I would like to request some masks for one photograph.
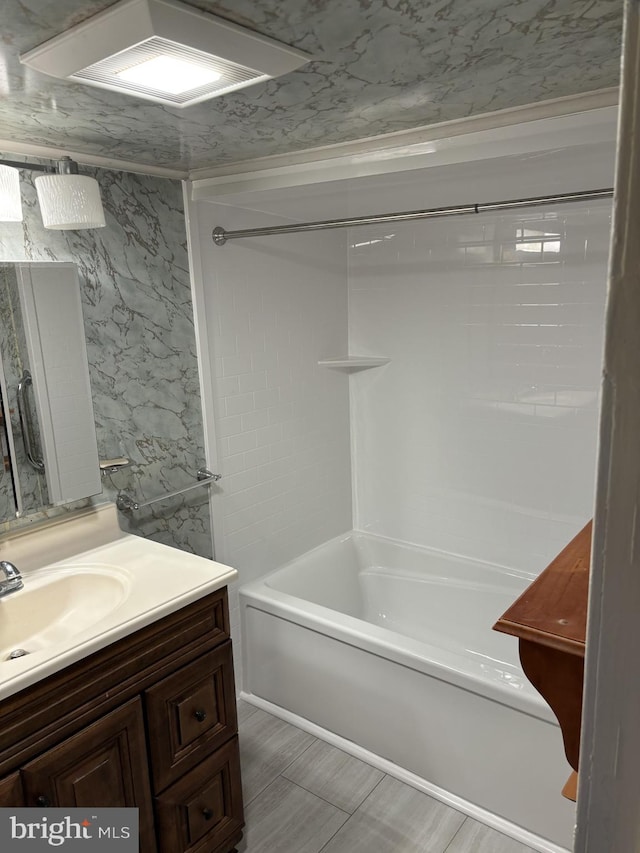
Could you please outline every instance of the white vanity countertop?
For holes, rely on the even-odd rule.
[[[0,559],[12,561],[22,573],[25,588],[0,598],[0,700],[40,680],[228,584],[236,578],[237,571],[225,565],[119,530],[115,505],[107,504],[25,533],[0,538]],[[7,652],[23,646],[30,654],[6,661]]]

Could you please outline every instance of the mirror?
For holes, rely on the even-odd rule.
[[[2,393],[2,425],[0,439],[3,467],[0,483],[0,521],[37,511],[51,505],[59,505],[100,493],[101,485],[78,276],[75,265],[70,263],[0,263],[0,389]]]

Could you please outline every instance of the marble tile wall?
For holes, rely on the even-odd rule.
[[[3,223],[0,232],[0,260],[27,261],[72,261],[77,264],[80,278],[99,453],[102,459],[123,455],[133,460],[133,467],[103,479],[103,495],[62,508],[51,508],[25,519],[1,524],[0,530],[23,524],[92,502],[112,500],[120,489],[143,501],[192,483],[204,459],[202,419],[181,183],[177,181],[113,171],[81,169],[82,173],[93,174],[99,180],[108,227],[81,231],[51,231],[43,228],[30,173],[22,172],[24,223]],[[207,557],[213,555],[207,490],[203,489],[121,518],[122,528]]]

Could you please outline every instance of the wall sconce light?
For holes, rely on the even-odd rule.
[[[46,173],[34,179],[43,222],[45,228],[56,230],[74,230],[104,227],[106,223],[98,183],[94,178],[78,174],[78,164],[69,157],[64,157],[51,166],[5,160],[0,160],[0,222],[23,221],[19,182],[19,169]]]
[[[22,221],[23,218],[19,182],[19,174],[18,170],[8,165],[0,165],[0,221],[7,222],[11,222]]]

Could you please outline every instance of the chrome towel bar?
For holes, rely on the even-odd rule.
[[[136,501],[126,493],[120,493],[117,495],[116,502],[117,509],[121,511],[136,511],[161,501],[165,501],[188,492],[199,487],[209,485],[221,479],[221,475],[204,468],[198,470],[196,475],[199,481],[188,486],[141,503]]]

